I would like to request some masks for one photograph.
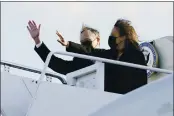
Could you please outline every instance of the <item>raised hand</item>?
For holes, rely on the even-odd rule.
[[[61,34],[57,31],[56,32],[57,36],[59,37],[57,41],[63,46],[67,46],[66,47],[68,46],[68,42],[64,40],[64,39]]]
[[[41,24],[39,24],[38,28],[36,24],[34,21],[29,21],[28,24],[27,28],[31,36],[32,37],[36,44],[40,43],[40,41],[39,37]]]

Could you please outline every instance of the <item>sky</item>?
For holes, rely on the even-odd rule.
[[[26,27],[29,20],[34,20],[37,24],[41,24],[40,38],[47,46],[51,51],[65,51],[65,47],[61,46],[57,41],[56,29],[60,32],[67,41],[71,41],[79,43],[80,36],[80,32],[83,23],[91,27],[95,28],[99,30],[101,39],[100,48],[104,48],[108,49],[108,37],[117,19],[124,18],[130,20],[135,28],[139,36],[139,40],[143,41],[147,41],[157,39],[166,36],[173,36],[173,2],[2,2],[1,5],[1,60],[12,62],[19,64],[24,65],[35,68],[42,69],[44,64],[40,58],[34,50],[34,42],[30,36],[28,31]],[[71,60],[71,57],[55,55],[66,60]]]

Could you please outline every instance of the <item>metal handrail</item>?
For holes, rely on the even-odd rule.
[[[74,53],[66,52],[56,51],[58,52],[50,52],[47,57],[45,64],[40,77],[39,80],[40,81],[42,80],[44,75],[45,75],[46,68],[47,68],[50,61],[51,57],[53,54],[57,54],[71,56],[80,58],[85,59],[92,60],[100,62],[104,62],[107,63],[120,65],[124,66],[128,66],[129,67],[142,69],[147,70],[151,70],[157,72],[165,73],[169,74],[173,73],[173,71],[164,69],[150,67],[142,65],[130,63],[119,61],[112,60],[108,59],[102,58],[91,56]]]
[[[34,69],[30,67],[24,66],[18,64],[12,63],[5,61],[0,61],[1,66],[2,65],[5,65],[10,67],[19,69],[31,72],[41,74],[42,71],[38,69]],[[61,84],[67,84],[67,83],[65,79],[50,72],[45,73],[46,76],[50,76],[58,79],[63,83]]]

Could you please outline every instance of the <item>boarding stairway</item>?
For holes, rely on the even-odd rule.
[[[95,57],[72,53],[62,52],[50,52],[47,58],[42,71],[32,69],[15,65],[5,62],[1,61],[1,65],[5,65],[4,71],[1,71],[1,115],[4,116],[64,116],[126,116],[172,116],[173,112],[173,71],[134,64]],[[163,78],[150,83],[131,92],[127,94],[123,95],[108,92],[104,92],[104,63],[109,63],[126,66],[139,68],[141,69],[152,70],[156,72],[166,73],[167,75]],[[47,73],[46,72],[50,59],[53,54],[57,54],[70,56],[93,60],[97,62],[94,65],[72,72],[66,75],[66,80],[53,74]],[[36,73],[41,73],[39,79],[33,79],[14,75],[10,73],[9,67],[14,67]],[[60,80],[62,84],[51,81],[50,75]]]

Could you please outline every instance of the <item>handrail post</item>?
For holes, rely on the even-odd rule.
[[[50,52],[47,57],[46,60],[45,64],[44,62],[44,67],[41,73],[41,75],[39,79],[39,81],[42,81],[44,78],[44,76],[46,72],[46,70],[48,66],[52,56],[55,52]]]
[[[98,89],[104,91],[104,89],[105,85],[104,87],[105,73],[105,64],[102,62],[96,61],[95,63],[97,64],[97,68],[95,80],[96,80],[96,83],[95,83],[97,87],[98,88],[100,88]]]
[[[26,116],[28,116],[30,110],[33,104],[36,99],[37,95],[37,92],[41,83],[41,82],[44,78],[44,76],[46,72],[46,70],[48,66],[52,56],[54,53],[55,52],[50,52],[47,57],[46,60],[45,64],[44,62],[44,67],[41,73],[41,75],[38,81],[38,83],[35,93],[33,97],[34,97],[30,105],[26,114]]]
[[[45,64],[44,62],[44,67],[41,73],[41,75],[38,81],[38,83],[34,97],[36,99],[37,92],[40,84],[41,82],[44,78],[44,76],[46,72],[46,70],[48,66],[51,59],[51,57],[54,53],[55,52],[50,52],[47,57],[46,60]],[[36,80],[36,82],[37,82],[37,81]]]

